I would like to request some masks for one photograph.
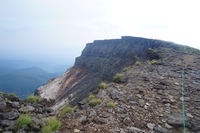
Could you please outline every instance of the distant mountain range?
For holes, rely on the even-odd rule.
[[[60,73],[51,73],[47,72],[40,68],[36,67],[25,68],[19,69],[14,69],[10,67],[0,67],[0,92],[13,93],[14,93],[21,98],[24,98],[33,93],[36,88],[40,86],[46,82],[50,79],[56,77],[60,75]]]

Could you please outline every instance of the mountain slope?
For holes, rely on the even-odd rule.
[[[14,70],[5,72],[0,75],[0,90],[1,92],[14,93],[20,97],[20,98],[24,98],[29,95],[33,93],[37,87],[43,84],[53,77],[57,77],[59,75],[49,73],[41,69],[36,67],[31,67],[33,68],[29,68]]]
[[[119,73],[123,76],[114,82],[107,83],[105,89],[99,89],[99,91],[93,94],[95,98],[86,98],[78,104],[79,108],[74,110],[74,112],[67,113],[61,117],[62,119],[62,126],[60,130],[63,133],[78,131],[80,132],[91,133],[95,132],[100,133],[167,133],[182,133],[183,129],[182,102],[181,77],[183,70],[183,66],[182,61],[184,61],[184,89],[185,107],[186,129],[187,133],[198,133],[200,130],[200,114],[199,110],[200,104],[200,93],[199,89],[200,83],[200,56],[196,54],[191,54],[184,52],[178,52],[172,49],[160,48],[153,50],[160,56],[160,60],[154,60],[154,63],[147,60],[137,60],[141,63],[131,64],[128,69],[124,69],[125,72]],[[102,101],[95,106],[92,106],[96,98]],[[108,105],[109,102],[114,103],[115,106]]]
[[[105,80],[109,82],[112,80],[113,75],[119,72],[126,66],[133,64],[138,60],[147,60],[158,59],[160,55],[156,55],[154,51],[160,49],[165,50],[166,55],[161,58],[167,58],[170,54],[170,50],[175,51],[175,53],[182,52],[186,52],[189,54],[199,54],[198,50],[188,47],[169,42],[162,41],[158,40],[149,39],[134,37],[123,37],[120,39],[102,40],[98,40],[91,43],[87,44],[80,57],[77,58],[74,66],[68,70],[68,71],[58,78],[53,80],[42,86],[37,89],[35,93],[36,94],[41,96],[41,98],[49,100],[50,102],[54,104],[53,108],[57,109],[63,106],[64,104],[69,103],[73,106],[84,98],[87,97],[89,93],[97,90],[98,83]],[[55,100],[55,103],[51,102]]]

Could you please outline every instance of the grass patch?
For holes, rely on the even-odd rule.
[[[118,87],[123,88],[124,88],[124,85],[121,85]]]
[[[31,117],[29,115],[25,115],[23,114],[21,115],[20,115],[16,122],[16,128],[18,129],[23,128],[28,126],[32,121]]]
[[[143,99],[139,99],[139,103],[142,107],[143,106],[145,105],[145,101]]]
[[[130,65],[129,67],[125,67],[123,68],[123,72],[125,72],[131,69]]]
[[[101,102],[101,99],[94,99],[88,104],[93,107],[99,104],[101,104],[102,100]]]
[[[6,103],[10,103],[11,101],[9,99],[5,98]]]
[[[60,113],[62,115],[64,115],[68,113],[73,112],[73,109],[70,107],[66,107],[62,109]]]
[[[153,65],[157,63],[157,60],[153,59],[153,60],[148,62],[148,64]]]
[[[3,95],[3,92],[0,92],[0,95]]]
[[[89,94],[88,99],[88,101],[90,101],[96,97],[92,94]]]
[[[136,61],[135,65],[137,66],[141,65],[141,62],[137,61]]]
[[[40,98],[39,96],[38,96],[31,95],[27,97],[27,101],[32,103],[39,102]]]
[[[164,61],[167,61],[169,59],[167,58],[163,58]]]
[[[105,89],[106,88],[106,84],[103,82],[102,82],[97,86],[101,89]]]
[[[16,97],[16,94],[12,93],[11,93],[7,95],[10,96]]]
[[[56,131],[60,128],[61,124],[59,120],[58,121],[56,117],[49,119],[47,123],[47,125],[42,126],[41,133],[51,133]]]
[[[113,81],[118,81],[121,77],[122,79],[122,74],[117,73],[113,78]]]
[[[112,101],[111,101],[107,103],[107,107],[112,108],[116,106]]]

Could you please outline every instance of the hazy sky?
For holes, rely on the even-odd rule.
[[[58,61],[74,59],[75,56],[79,56],[86,43],[99,39],[119,38],[124,35],[145,37],[165,40],[188,45],[193,47],[200,48],[200,10],[199,6],[200,4],[199,0],[0,0],[0,55],[2,59],[3,57],[10,58],[32,59],[33,58],[49,60],[56,60]]]

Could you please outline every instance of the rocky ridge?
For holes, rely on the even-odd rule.
[[[167,42],[158,40],[135,37],[124,36],[120,39],[100,40],[96,40],[92,43],[88,43],[82,53],[80,57],[76,58],[75,65],[64,73],[63,75],[57,78],[50,81],[46,84],[40,87],[36,90],[35,94],[39,95],[43,99],[45,99],[51,103],[54,101],[53,109],[56,110],[60,108],[64,105],[68,103],[72,105],[76,105],[80,101],[86,97],[87,97],[90,92],[97,90],[97,85],[102,81],[106,81],[111,82],[113,76],[120,71],[125,67],[135,63],[139,57],[142,60],[146,60],[146,56],[147,57],[152,60],[152,56],[147,56],[149,48],[154,49],[163,48],[168,49],[172,49],[176,51],[183,51],[185,50],[189,52],[196,53],[199,51],[188,47],[185,47],[171,42]],[[153,54],[152,52],[149,54]]]
[[[125,72],[121,72],[121,77],[116,81],[111,83],[107,83],[105,88],[93,93],[95,99],[102,101],[94,107],[90,104],[93,100],[87,98],[80,102],[79,103],[79,108],[74,110],[74,112],[70,112],[63,116],[61,116],[62,124],[60,131],[64,133],[72,132],[89,133],[97,132],[102,133],[183,133],[182,101],[181,90],[180,86],[183,67],[182,61],[184,61],[185,75],[184,86],[185,90],[184,94],[185,106],[185,111],[186,129],[187,133],[200,133],[200,114],[199,109],[200,103],[199,99],[200,71],[200,55],[192,54],[185,52],[178,52],[172,49],[161,48],[152,50],[159,55],[159,60],[154,60],[154,63],[147,60],[139,60],[140,63],[132,64]],[[108,106],[110,101],[116,106]],[[158,56],[152,56],[153,58]]]

